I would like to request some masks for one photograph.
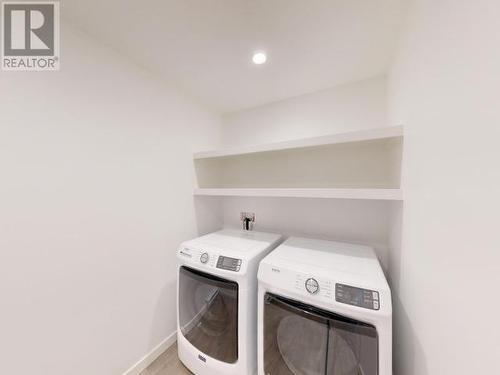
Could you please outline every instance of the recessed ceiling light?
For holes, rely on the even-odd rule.
[[[255,64],[260,65],[265,63],[267,59],[266,53],[262,51],[258,51],[253,54],[252,60],[254,63]]]

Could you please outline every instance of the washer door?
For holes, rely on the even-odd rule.
[[[203,353],[215,359],[229,363],[235,363],[238,358],[238,284],[230,281],[183,266],[179,270],[179,304],[178,309],[180,329],[184,337],[194,346]]]
[[[376,330],[373,326],[360,322],[295,301],[267,293],[264,302],[264,370],[266,375],[378,375],[378,338]]]

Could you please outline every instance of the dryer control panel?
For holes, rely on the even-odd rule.
[[[296,274],[295,279],[295,289],[302,292],[305,292],[310,295],[324,298],[327,300],[335,299],[336,302],[373,310],[380,311],[380,296],[378,291],[365,289],[339,283],[335,283],[334,281],[327,279],[313,277],[303,274]]]
[[[365,313],[372,313],[388,315],[392,314],[390,289],[377,285],[373,281],[373,286],[355,274],[347,274],[327,275],[327,272],[317,272],[305,273],[290,269],[284,266],[278,266],[262,261],[258,272],[259,288],[267,288],[277,293],[283,293],[290,298],[314,304],[318,307],[329,309],[333,306],[342,307],[348,310],[355,309],[363,309]]]
[[[330,299],[333,297],[332,286],[332,282],[326,279],[311,277],[305,274],[296,274],[295,279],[295,289],[300,291],[304,291],[311,295],[316,295]]]
[[[359,288],[343,284],[337,283],[335,287],[335,298],[337,302],[343,303],[360,307],[375,310],[379,310],[380,307],[379,302],[379,293],[376,291]]]

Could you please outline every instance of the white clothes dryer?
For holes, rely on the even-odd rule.
[[[369,247],[328,241],[291,237],[261,261],[258,275],[259,285],[258,308],[258,375],[392,375],[392,313],[391,292],[374,250]]]

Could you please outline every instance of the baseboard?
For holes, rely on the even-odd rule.
[[[175,331],[166,338],[152,350],[142,358],[135,364],[129,369],[122,375],[138,375],[144,370],[153,362],[164,352],[171,346],[176,342],[176,337],[177,332]]]

